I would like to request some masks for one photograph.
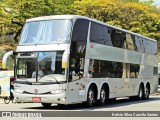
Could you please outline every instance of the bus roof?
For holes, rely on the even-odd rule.
[[[51,16],[45,16],[39,17],[28,19],[25,21],[28,22],[38,21],[45,20],[60,19],[74,19],[75,20],[79,18],[85,19],[98,23],[109,27],[112,28],[125,32],[130,34],[135,35],[139,37],[146,38],[144,39],[150,40],[156,42],[157,42],[157,41],[148,37],[146,37],[136,33],[128,31],[129,30],[122,29],[112,25],[104,23],[95,19],[89,18],[84,16],[78,15],[55,15]]]
[[[51,16],[43,16],[29,19],[26,20],[26,22],[38,21],[42,20],[46,20],[59,19],[74,19],[81,18],[90,19],[88,17],[77,15],[55,15]]]

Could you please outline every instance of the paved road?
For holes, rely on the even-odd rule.
[[[160,111],[160,96],[154,95],[155,96],[150,96],[150,98],[149,100],[135,101],[131,101],[127,98],[118,99],[116,102],[107,104],[108,105],[102,106],[96,106],[91,108],[87,108],[81,104],[73,105],[68,105],[64,107],[60,107],[56,105],[52,105],[52,107],[48,109],[43,108],[41,104],[39,103],[20,103],[14,104],[12,103],[8,104],[4,104],[3,100],[0,100],[0,111],[4,110],[5,111],[43,111],[41,110],[46,111],[64,111],[68,110],[73,111],[87,111],[85,110],[94,111]]]
[[[1,98],[0,101],[0,111],[160,111],[160,96],[158,95],[153,95],[152,97],[151,95],[149,100],[137,101],[131,101],[126,98],[120,99],[119,98],[116,102],[107,104],[107,105],[100,107],[101,106],[96,106],[91,108],[87,108],[81,104],[73,105],[69,105],[65,107],[60,107],[56,105],[52,105],[52,107],[48,109],[44,109],[41,105],[40,103],[22,103],[14,104],[12,103],[8,104],[4,104],[3,100]],[[106,117],[108,118],[103,117],[99,118],[95,117],[95,118],[79,117],[79,119],[77,116],[76,120],[98,120],[96,119],[105,120],[107,119],[112,120],[159,120],[160,118],[154,117],[136,117],[130,118],[132,117]],[[53,118],[48,118],[46,119],[59,120],[75,120],[75,118],[71,117],[72,118],[66,117],[55,117]],[[34,118],[34,120],[42,120],[42,118]],[[21,120],[21,118],[17,118],[15,119],[19,119]]]

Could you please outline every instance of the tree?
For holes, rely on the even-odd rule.
[[[16,32],[15,39],[16,42],[18,42],[21,30],[24,23],[26,19],[27,19],[40,16],[44,16],[60,14],[75,14],[87,16],[91,18],[97,19],[103,22],[117,26],[146,36],[153,38],[157,40],[160,40],[160,9],[152,5],[153,1],[154,0],[0,0],[0,32],[4,37],[6,32]],[[2,38],[5,40],[5,37]]]
[[[24,23],[26,19],[27,19],[40,16],[45,16],[59,14],[73,14],[73,10],[74,11],[72,6],[73,0],[2,0],[0,1],[1,7],[1,12],[0,14],[4,19],[2,24],[6,26],[5,27],[9,26],[9,28],[11,31],[15,31],[16,33],[15,37],[15,41],[18,42],[21,31]],[[2,12],[3,10],[3,14]]]
[[[160,16],[159,12],[156,7],[143,4],[140,2],[132,2],[117,0],[114,1],[110,0],[93,0],[95,1],[89,0],[83,0],[79,1],[75,1],[74,4],[75,9],[77,13],[76,14],[84,15],[89,17],[97,19],[103,22],[117,26],[121,28],[129,30],[152,38],[158,40],[160,40]]]

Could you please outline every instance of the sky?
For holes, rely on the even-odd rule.
[[[154,0],[154,4],[160,6],[160,0]]]

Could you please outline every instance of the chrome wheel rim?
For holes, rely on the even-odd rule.
[[[94,101],[94,95],[93,91],[90,90],[89,92],[89,96],[88,97],[89,103],[93,103]]]
[[[143,95],[142,91],[143,93],[142,88],[140,88],[139,95],[140,100],[142,97],[142,93]]]
[[[147,98],[149,94],[149,92],[147,88],[146,87],[145,94],[146,99]]]
[[[101,102],[104,103],[106,99],[106,94],[104,90],[101,91],[101,97],[100,95],[101,99]]]

